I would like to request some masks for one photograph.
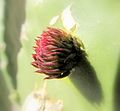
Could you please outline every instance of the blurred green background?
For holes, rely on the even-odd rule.
[[[19,111],[25,99],[33,89],[36,82],[41,88],[43,84],[43,76],[34,73],[34,69],[31,65],[32,60],[33,46],[35,42],[34,40],[48,25],[53,16],[60,14],[66,7],[72,3],[72,14],[75,19],[79,24],[78,33],[85,46],[89,61],[90,61],[96,72],[96,75],[100,84],[100,92],[96,92],[93,86],[88,84],[88,93],[92,94],[97,93],[102,93],[101,99],[100,99],[98,104],[96,101],[88,100],[87,96],[83,94],[82,90],[78,89],[69,77],[64,78],[60,80],[47,80],[47,93],[50,98],[55,99],[59,99],[63,101],[63,111],[120,111],[120,58],[119,60],[120,54],[120,1],[118,0],[59,0],[26,0],[0,0],[0,111]],[[93,94],[88,96],[94,96]],[[87,82],[87,80],[84,81]]]

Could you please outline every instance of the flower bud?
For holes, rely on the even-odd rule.
[[[82,57],[86,55],[82,42],[80,44],[75,37],[68,33],[60,29],[54,28],[49,27],[40,35],[36,41],[36,44],[34,48],[35,50],[35,54],[32,55],[34,60],[32,63],[33,67],[34,66],[38,69],[36,72],[44,74],[45,74],[48,76],[44,79],[61,78],[68,76],[70,73],[71,69],[75,67],[79,62]]]

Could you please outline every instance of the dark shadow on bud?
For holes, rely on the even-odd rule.
[[[114,92],[114,111],[120,111],[120,53],[119,56],[118,65],[116,77],[115,79]]]
[[[89,102],[94,103],[100,104],[103,98],[102,90],[101,85],[96,75],[96,73],[93,67],[87,59],[86,57],[81,57],[81,59],[77,66],[74,69],[76,70],[72,70],[72,72],[70,76],[70,79],[76,87]]]

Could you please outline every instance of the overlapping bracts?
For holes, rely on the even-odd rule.
[[[54,28],[50,28],[50,27],[42,33],[36,40],[36,45],[34,46],[35,54],[32,55],[34,60],[32,63],[32,65],[36,67],[38,70],[36,72],[43,74],[49,75],[44,79],[61,78],[62,78],[70,74],[70,70],[77,65],[78,62],[83,54],[85,54],[83,50],[79,47],[82,45],[78,43],[71,35],[60,29]]]

